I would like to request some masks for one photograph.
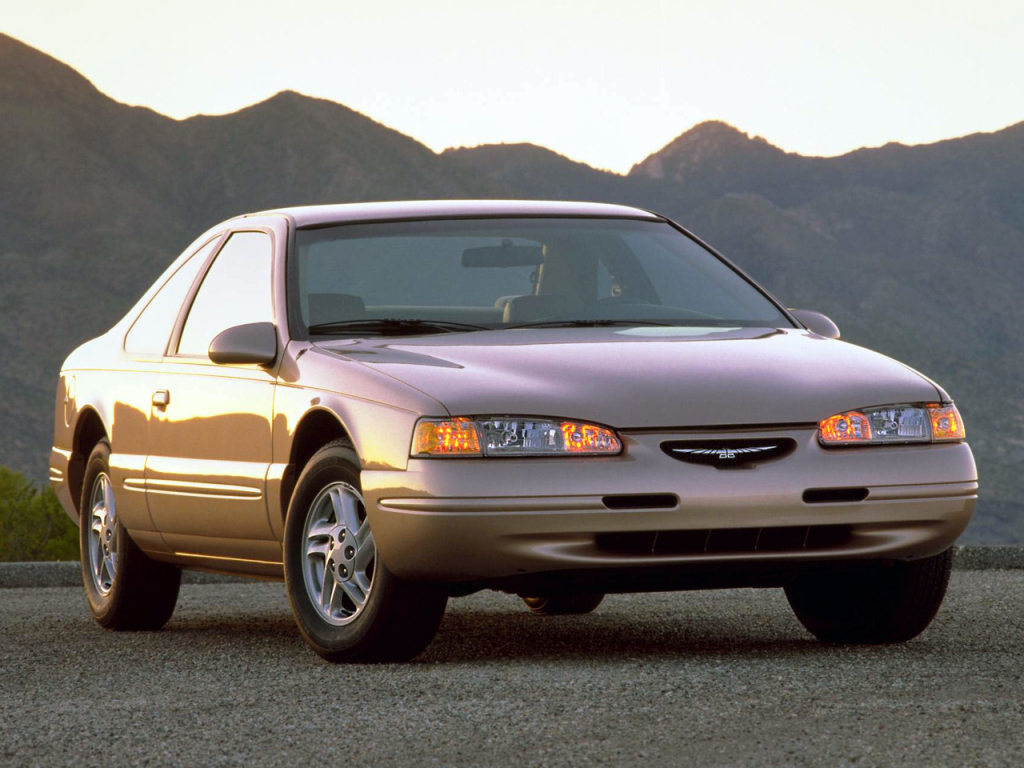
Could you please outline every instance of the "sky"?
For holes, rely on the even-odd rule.
[[[832,155],[892,141],[915,144],[1000,128],[1024,120],[1024,3],[1014,0],[931,1],[741,0],[629,0],[515,0],[511,2],[424,0],[226,2],[193,0],[156,3],[133,0],[0,0],[0,30],[67,62],[117,101],[148,106],[173,118],[232,112],[287,89],[343,103],[440,151],[451,146],[532,142],[598,167],[623,172],[700,121],[718,118],[787,150],[813,155]]]

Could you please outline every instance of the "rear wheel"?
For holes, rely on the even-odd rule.
[[[809,632],[825,642],[851,644],[876,644],[906,642],[925,630],[936,614],[945,596],[952,565],[952,549],[938,555],[910,562],[899,562],[889,566],[844,572],[808,574],[784,590],[797,617]]]
[[[393,575],[379,558],[361,492],[358,459],[346,441],[334,441],[314,455],[299,478],[289,509],[285,527],[284,560],[286,584],[292,611],[303,637],[319,655],[331,662],[401,661],[414,657],[426,647],[434,635],[445,610],[448,593],[433,585],[404,581]]]
[[[599,606],[605,597],[604,593],[567,593],[537,597],[522,597],[523,601],[534,614],[543,616],[566,615],[578,615],[591,613]]]
[[[171,618],[179,592],[181,573],[178,567],[150,560],[132,540],[118,518],[116,496],[109,468],[110,445],[103,439],[94,449],[87,463],[80,506],[80,543],[83,578],[87,600],[94,619],[103,627],[114,630],[157,630]]]

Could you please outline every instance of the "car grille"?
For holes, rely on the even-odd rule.
[[[791,454],[796,448],[796,441],[787,437],[771,437],[769,438],[740,438],[705,440],[673,440],[664,442],[660,445],[664,453],[674,459],[682,462],[710,466],[720,469],[732,469],[748,467],[752,465],[781,459]]]
[[[597,546],[602,550],[624,554],[675,555],[715,555],[825,551],[841,547],[849,543],[852,538],[851,527],[846,525],[819,525],[815,526],[800,526],[704,529],[646,532],[601,533],[596,536]]]

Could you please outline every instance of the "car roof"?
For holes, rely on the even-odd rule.
[[[663,220],[659,215],[633,207],[603,203],[513,200],[434,200],[430,201],[409,201],[300,206],[274,209],[247,215],[251,216],[282,215],[290,217],[297,228],[314,227],[346,223],[443,218],[530,217],[589,217]]]

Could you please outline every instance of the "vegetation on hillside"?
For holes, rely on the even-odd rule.
[[[31,561],[77,560],[79,556],[79,530],[64,511],[51,488],[47,486],[40,491],[25,476],[6,467],[0,467],[0,562]]]

